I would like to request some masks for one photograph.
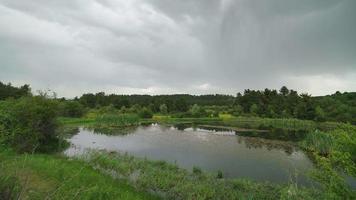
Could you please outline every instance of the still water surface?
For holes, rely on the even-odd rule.
[[[215,173],[220,169],[223,173],[224,177],[229,178],[248,178],[256,180],[269,181],[279,183],[286,183],[292,179],[303,185],[309,185],[310,182],[305,175],[307,171],[313,168],[313,164],[304,153],[291,144],[286,142],[239,136],[238,132],[228,131],[218,131],[195,128],[187,128],[183,130],[178,130],[177,128],[157,125],[151,125],[149,126],[141,126],[124,135],[108,135],[95,131],[83,128],[79,128],[79,132],[68,140],[73,144],[65,153],[71,156],[80,154],[89,149],[102,149],[110,151],[126,152],[137,157],[144,157],[154,160],[164,160],[169,162],[178,164],[178,166],[191,170],[193,166],[197,166],[205,170]]]

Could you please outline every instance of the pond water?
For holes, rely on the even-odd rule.
[[[155,125],[141,126],[128,131],[128,134],[123,134],[113,135],[112,130],[108,136],[104,131],[79,128],[79,132],[69,139],[72,144],[70,148],[64,152],[70,156],[81,154],[89,149],[102,149],[110,151],[126,152],[137,157],[144,157],[154,160],[164,160],[190,170],[195,166],[200,167],[201,169],[215,173],[221,169],[225,178],[247,178],[261,181],[269,181],[279,183],[286,183],[291,180],[297,181],[298,184],[307,185],[312,184],[305,175],[307,171],[313,168],[313,164],[303,152],[290,143],[258,138],[239,136],[238,132],[209,130],[198,128],[186,128],[182,130],[168,126]]]

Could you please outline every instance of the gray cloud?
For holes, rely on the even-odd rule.
[[[48,0],[27,1],[13,0],[0,0],[0,80],[13,82],[17,84],[30,83],[36,89],[50,88],[62,96],[74,96],[86,92],[142,93],[154,94],[161,93],[235,93],[245,88],[260,89],[267,87],[276,88],[285,85],[301,91],[308,91],[315,95],[331,93],[337,90],[356,91],[356,26],[354,26],[356,2],[352,0],[302,0],[298,1],[288,0],[255,1],[245,0],[192,0],[182,1],[148,0],[119,1],[115,0],[66,0],[62,1]]]

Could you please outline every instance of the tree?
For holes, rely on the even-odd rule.
[[[239,105],[235,105],[233,108],[233,115],[238,116],[242,114],[243,114],[243,107],[242,106],[238,104]]]
[[[258,111],[258,106],[256,104],[252,104],[254,105],[251,105],[250,109],[250,113],[253,115],[257,115]]]
[[[167,114],[168,112],[168,108],[166,104],[162,104],[162,106],[161,104],[159,108],[161,113],[163,114]]]
[[[61,116],[70,117],[82,117],[85,111],[84,106],[78,102],[76,101],[72,101],[73,100],[69,101],[62,101],[59,106],[59,112]]]
[[[319,106],[318,105],[315,109],[315,120],[321,122],[326,120],[326,116],[324,110]]]
[[[194,104],[191,109],[190,111],[193,117],[203,117],[207,116],[207,112],[200,106],[196,104]]]
[[[280,92],[283,96],[287,96],[289,94],[289,90],[286,86],[282,86],[280,90]]]
[[[182,98],[179,98],[179,99],[175,101],[175,105],[176,111],[183,112],[189,111],[188,110],[188,105],[186,101]]]
[[[152,111],[145,107],[141,109],[138,114],[140,116],[138,117],[145,118],[152,118],[153,114],[152,115]]]

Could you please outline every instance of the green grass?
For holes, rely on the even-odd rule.
[[[84,162],[51,155],[19,155],[3,150],[0,154],[1,165],[0,163],[0,199],[4,198],[15,199],[131,199],[156,199],[158,198],[144,192],[139,191],[121,180],[121,181],[112,179],[110,176],[102,174]]]
[[[242,179],[223,179],[220,171],[215,174],[207,173],[196,167],[191,171],[179,168],[175,165],[169,164],[162,161],[152,161],[137,158],[124,154],[101,152],[93,152],[84,158],[89,164],[98,168],[107,173],[128,181],[136,187],[148,191],[154,191],[166,199],[257,199],[323,199],[323,195],[317,191],[298,187],[294,184],[281,185],[277,185],[266,182],[258,182]]]

